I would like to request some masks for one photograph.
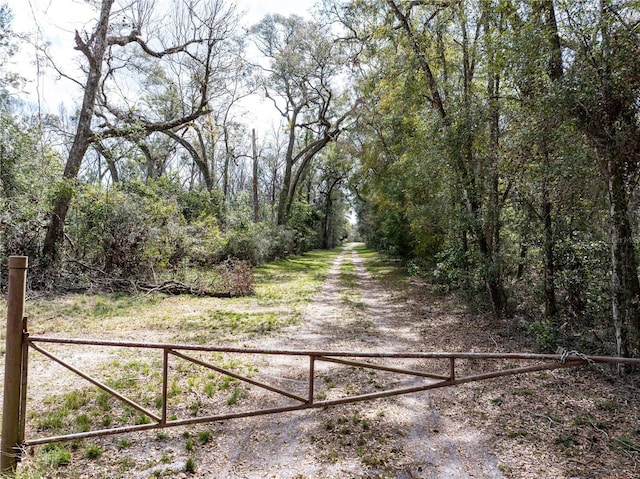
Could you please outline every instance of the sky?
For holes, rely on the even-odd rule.
[[[84,0],[8,0],[8,4],[13,13],[12,28],[16,33],[27,34],[42,41],[49,42],[52,57],[67,71],[73,70],[78,53],[74,48],[74,31],[90,24],[90,20],[97,16],[96,10],[88,5]],[[36,61],[35,47],[23,46],[20,52],[11,59],[11,70],[19,72],[27,81],[22,90],[33,104],[39,104],[43,111],[51,113],[58,113],[63,103],[68,110],[81,101],[81,91],[68,80],[60,78],[44,61]],[[268,13],[295,14],[308,17],[315,0],[235,0],[239,11],[243,12],[242,21],[246,27],[256,23]]]

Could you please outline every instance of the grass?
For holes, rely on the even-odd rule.
[[[366,245],[360,243],[354,245],[354,249],[362,259],[365,267],[372,277],[384,284],[387,287],[393,289],[400,289],[406,284],[408,277],[406,269],[402,267],[400,261],[386,257],[379,253],[366,247]]]
[[[50,444],[44,448],[43,452],[40,456],[40,461],[46,468],[55,468],[69,464],[71,460],[71,451],[66,446],[58,444]]]
[[[97,459],[102,455],[103,451],[101,447],[95,444],[89,444],[85,449],[84,453],[86,458],[93,459]]]
[[[184,296],[170,297],[160,294],[148,294],[128,295],[122,293],[90,295],[86,294],[43,297],[29,302],[27,306],[31,329],[44,328],[48,334],[70,332],[75,336],[96,336],[131,340],[131,325],[135,324],[137,340],[144,340],[143,330],[168,332],[170,341],[206,343],[220,340],[221,334],[229,338],[242,334],[257,336],[270,334],[299,320],[301,311],[325,278],[333,261],[341,250],[336,249],[329,251],[316,251],[266,264],[254,269],[255,282],[255,296],[226,299]]]
[[[195,459],[191,456],[186,460],[185,471],[188,473],[194,473],[196,468]]]

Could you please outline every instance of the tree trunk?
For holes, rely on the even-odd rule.
[[[288,218],[287,206],[288,206],[292,176],[293,160],[293,154],[295,143],[295,124],[297,120],[297,113],[295,110],[290,121],[289,138],[285,160],[285,170],[279,199],[277,215],[277,225],[286,225]]]
[[[552,319],[557,316],[557,309],[555,283],[554,241],[552,219],[552,205],[549,196],[549,189],[547,177],[545,177],[543,186],[542,201],[544,236],[544,287],[545,309],[545,318]]]
[[[629,208],[622,168],[615,159],[608,159],[608,189],[610,205],[609,213],[610,219],[611,251],[612,273],[611,279],[612,299],[612,312],[618,355],[627,357],[639,355],[640,349],[640,285],[638,277],[631,224],[629,217]]]
[[[86,43],[77,31],[75,36],[76,46],[87,58],[89,63],[89,69],[84,90],[83,102],[81,108],[76,132],[63,173],[63,183],[55,198],[43,247],[43,258],[46,263],[53,264],[59,260],[60,250],[64,240],[64,227],[73,194],[71,182],[76,179],[92,136],[91,125],[94,113],[96,97],[100,81],[102,68],[102,60],[107,47],[107,36],[110,13],[114,0],[103,0],[99,19],[94,33]]]
[[[493,51],[493,45],[488,44],[487,49],[489,56],[490,71],[487,81],[487,95],[489,111],[489,156],[486,171],[488,199],[486,217],[484,221],[484,237],[483,241],[486,245],[481,247],[486,264],[487,286],[490,294],[492,306],[495,318],[499,319],[507,314],[507,297],[502,280],[502,269],[500,257],[501,213],[502,208],[499,187],[499,175],[497,169],[500,145],[500,104],[499,100],[500,88],[500,76],[495,65],[495,55]],[[491,26],[489,22],[490,16],[487,12],[485,27],[487,37],[491,35]]]
[[[258,186],[258,156],[256,135],[255,128],[252,131],[252,142],[253,164],[253,175],[252,180],[253,198],[253,202],[254,222],[259,222],[259,209]]]

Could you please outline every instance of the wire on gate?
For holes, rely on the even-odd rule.
[[[571,357],[576,357],[582,360],[592,366],[595,366],[595,362],[590,358],[586,355],[576,350],[566,350],[562,349],[560,360],[561,364],[565,364],[567,360]]]
[[[596,370],[613,381],[620,381],[621,379],[619,376],[612,374],[600,365],[599,365],[588,356],[587,355],[576,350],[564,350],[563,348],[559,348],[558,353],[561,354],[560,361],[563,365],[572,357],[580,359],[590,366],[591,366]]]

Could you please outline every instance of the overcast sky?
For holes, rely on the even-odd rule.
[[[98,14],[82,0],[9,0],[9,6],[13,13],[12,29],[18,33],[28,33],[50,43],[50,51],[58,63],[70,65],[77,53],[74,49],[74,30],[80,29]],[[23,89],[34,103],[40,98],[40,104],[45,111],[57,113],[61,102],[70,107],[80,99],[80,92],[72,86],[68,80],[58,79],[48,66],[44,64],[38,65],[35,60],[35,49],[26,46],[11,61],[12,65],[11,69],[20,72],[29,82]],[[308,17],[315,0],[235,0],[239,10],[245,12],[242,18],[243,23],[248,26],[258,22],[266,13],[296,14]]]

